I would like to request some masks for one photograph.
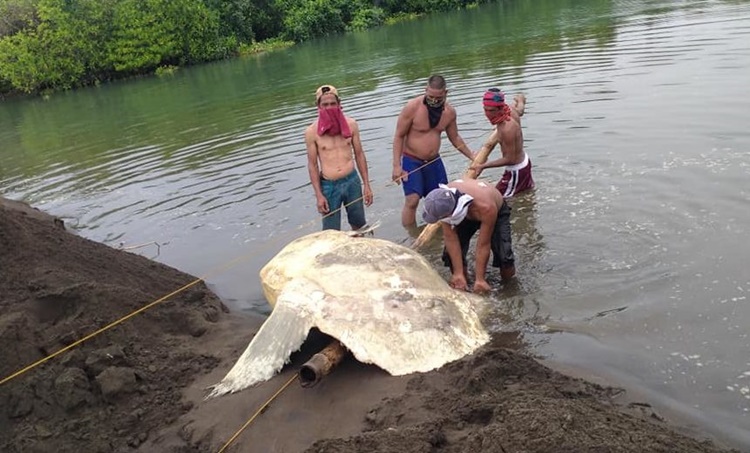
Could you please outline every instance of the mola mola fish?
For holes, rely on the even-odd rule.
[[[273,310],[237,362],[220,383],[214,386],[209,397],[235,392],[269,379],[287,363],[292,353],[299,349],[313,326],[340,341],[359,362],[374,364],[393,375],[426,372],[470,354],[489,341],[489,336],[481,323],[478,311],[482,299],[472,294],[452,289],[423,256],[413,250],[386,240],[364,237],[353,237],[341,231],[327,230],[302,237],[291,242],[261,269],[260,275],[264,293]]]

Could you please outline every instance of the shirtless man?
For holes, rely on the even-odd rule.
[[[476,255],[474,293],[488,292],[491,288],[486,280],[486,272],[491,250],[493,255],[492,267],[499,267],[502,280],[515,276],[514,255],[512,249],[510,218],[510,209],[501,194],[491,185],[481,181],[470,179],[459,179],[431,191],[425,198],[423,218],[427,223],[441,222],[445,245],[443,253],[443,262],[451,268],[452,275],[450,285],[457,289],[466,290],[468,277],[466,256],[471,238],[479,229],[479,234],[476,245]]]
[[[483,164],[471,166],[479,175],[484,169],[505,166],[505,172],[496,187],[505,198],[509,198],[518,193],[535,188],[531,172],[532,168],[531,162],[523,148],[523,137],[520,117],[524,115],[526,99],[524,94],[520,94],[514,97],[514,105],[510,106],[505,103],[505,95],[497,88],[491,88],[483,95],[483,105],[485,114],[490,122],[496,127],[501,151],[501,157]]]
[[[343,114],[337,89],[330,85],[323,85],[316,90],[316,99],[318,110],[318,119],[305,129],[305,141],[307,149],[309,175],[316,196],[318,212],[323,215],[322,222],[323,229],[341,229],[341,217],[340,208],[343,204],[346,208],[348,222],[354,231],[366,225],[360,174],[364,182],[364,203],[369,207],[374,199],[369,182],[367,161],[362,147],[358,125],[355,120]],[[355,160],[359,175],[355,169]]]
[[[443,162],[439,155],[442,131],[445,131],[451,143],[470,160],[474,157],[472,152],[458,133],[455,109],[446,102],[447,92],[445,79],[441,76],[434,75],[429,78],[425,93],[408,101],[398,118],[393,144],[393,166],[392,179],[399,184],[403,181],[403,188],[405,196],[405,202],[402,212],[402,224],[407,227],[416,224],[416,212],[420,199],[441,183],[447,183],[447,176]]]

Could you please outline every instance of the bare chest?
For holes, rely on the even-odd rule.
[[[507,146],[512,145],[516,145],[520,139],[522,139],[520,127],[516,123],[511,120],[503,123],[497,126],[497,134],[498,140],[501,145],[505,144]]]
[[[343,151],[348,152],[352,149],[352,138],[346,138],[340,135],[336,136],[323,135],[316,138],[316,142],[319,152],[324,153]]]
[[[432,128],[430,125],[428,110],[425,106],[420,106],[417,110],[412,122],[412,130],[424,133],[430,132],[430,131],[442,133],[450,122],[450,113],[446,110],[444,110],[436,127]]]

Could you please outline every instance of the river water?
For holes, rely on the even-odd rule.
[[[519,0],[503,2],[364,32],[318,40],[275,53],[181,69],[172,77],[141,79],[0,104],[0,194],[22,200],[61,217],[82,236],[139,253],[201,277],[235,310],[268,313],[256,273],[288,241],[320,228],[307,172],[302,130],[315,118],[314,90],[325,82],[338,86],[346,112],[359,121],[376,199],[367,218],[382,223],[376,235],[406,244],[413,239],[400,225],[401,189],[390,183],[392,138],[398,113],[407,99],[420,93],[430,73],[446,76],[461,135],[476,150],[490,131],[481,109],[481,94],[491,85],[529,96],[524,128],[527,151],[533,160],[537,190],[513,200],[513,223],[518,279],[493,292],[493,330],[523,329],[528,349],[549,361],[628,387],[668,413],[732,446],[750,450],[750,273],[745,267],[750,251],[750,75],[750,1]],[[460,176],[467,162],[444,140],[443,152],[450,177]],[[437,244],[424,252],[439,266]],[[496,169],[483,175],[496,181],[500,174]],[[229,270],[221,266],[239,257]]]

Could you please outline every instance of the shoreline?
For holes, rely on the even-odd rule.
[[[722,448],[705,440],[708,435],[688,428],[691,438],[682,434],[685,427],[655,413],[648,402],[628,408],[628,399],[641,399],[594,379],[562,374],[512,347],[519,333],[501,334],[477,353],[428,373],[397,377],[349,358],[311,390],[292,384],[237,439],[227,451],[273,452],[500,451],[538,452],[560,450],[717,452]],[[312,335],[286,368],[269,381],[236,394],[205,400],[207,386],[217,383],[234,363],[262,323],[263,317],[232,312],[202,283],[105,332],[0,387],[0,450],[11,452],[139,451],[144,452],[215,452],[231,438],[257,409],[327,340],[323,335]],[[0,314],[0,379],[91,332],[196,278],[138,255],[84,239],[65,230],[60,220],[27,205],[0,197]]]

